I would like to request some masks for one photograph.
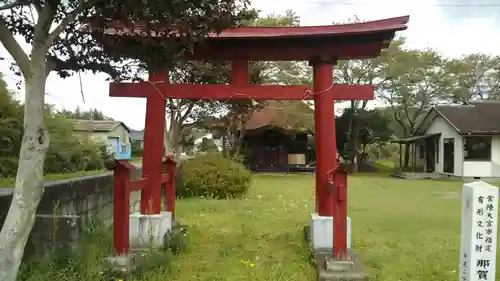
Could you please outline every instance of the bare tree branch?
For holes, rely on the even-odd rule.
[[[68,25],[74,21],[78,14],[85,10],[85,9],[89,8],[93,6],[97,0],[79,0],[79,5],[72,11],[68,13],[55,29],[51,32],[49,34],[46,39],[44,44],[47,49],[51,46],[56,38],[65,30]]]
[[[13,35],[8,28],[4,20],[0,16],[0,41],[14,59],[19,67],[23,75],[26,80],[31,76],[31,68],[30,63],[31,63],[29,58],[19,44],[15,39]]]
[[[36,10],[38,14],[41,14],[42,12],[42,6],[40,2],[40,0],[32,0],[32,3]]]
[[[0,7],[0,11],[8,10],[14,8],[21,6],[25,6],[30,4],[33,2],[30,0],[18,0],[11,3],[5,4],[1,6]]]
[[[32,58],[34,52],[39,52],[44,55],[49,46],[45,46],[46,38],[48,33],[50,29],[55,16],[57,7],[60,3],[60,0],[56,0],[58,1],[46,2],[41,11],[38,15],[38,19],[35,25],[34,37],[34,44],[32,52]]]
[[[193,108],[197,102],[191,102],[183,115],[180,116],[180,123],[184,122],[187,117],[188,117],[191,112]]]

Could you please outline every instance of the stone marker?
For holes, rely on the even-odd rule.
[[[164,237],[172,228],[172,212],[163,211],[159,214],[154,214],[150,215],[144,214],[140,214],[139,212],[133,213],[129,215],[129,242],[132,247],[147,247],[151,246],[160,247],[164,245]]]
[[[311,215],[311,236],[312,240],[311,242],[314,250],[333,249],[333,217],[325,216],[319,216],[316,212]],[[351,221],[350,217],[347,217],[347,249],[351,249]]]
[[[462,199],[462,214],[461,233],[459,281],[479,281],[484,280],[491,281],[495,281],[496,257],[498,201],[498,188],[482,181],[467,183],[463,184]]]

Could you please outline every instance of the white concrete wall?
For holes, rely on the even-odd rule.
[[[118,137],[120,141],[120,144],[127,144],[130,142],[130,138],[129,133],[124,126],[117,126],[115,129],[108,133],[107,134],[108,137]]]
[[[492,162],[491,164],[492,168],[492,176],[495,177],[500,177],[500,136],[493,136],[492,141],[492,158],[491,156]]]
[[[441,133],[439,140],[439,154],[437,158],[436,168],[436,172],[445,174],[443,171],[444,142],[442,141],[446,138],[454,138],[454,173],[450,175],[463,176],[463,139],[454,128],[450,125],[441,116],[437,116],[433,121],[427,130],[425,134],[432,134]]]
[[[463,177],[492,177],[492,162],[490,161],[464,161],[463,165],[464,169]]]
[[[464,161],[464,172],[463,177],[500,177],[500,136],[493,136],[491,146],[492,146],[491,157],[491,161]]]

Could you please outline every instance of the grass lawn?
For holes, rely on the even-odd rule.
[[[177,205],[177,215],[182,223],[190,226],[188,251],[175,258],[170,280],[192,281],[201,280],[213,281],[222,280],[270,280],[274,281],[295,280],[315,280],[315,273],[307,258],[307,248],[303,240],[302,227],[309,224],[309,215],[314,207],[314,176],[305,175],[259,175],[254,177],[254,185],[245,199],[216,201],[198,199],[180,200]],[[461,183],[457,181],[408,180],[394,179],[385,176],[357,175],[349,178],[349,212],[353,225],[353,246],[374,280],[394,281],[399,280],[420,281],[459,280],[457,275],[460,227],[461,201]]]

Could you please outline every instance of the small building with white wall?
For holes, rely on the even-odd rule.
[[[404,160],[405,156],[402,152],[404,146],[409,152],[410,172],[420,172],[435,173],[462,178],[500,178],[500,101],[478,101],[465,105],[450,105],[433,107],[424,118],[412,136],[394,141],[400,144],[400,167]]]
[[[87,137],[94,142],[102,144],[106,146],[108,153],[116,157],[117,156],[127,152],[130,150],[130,133],[131,131],[123,122],[111,120],[87,120],[73,119],[72,122],[74,133],[84,137]]]

